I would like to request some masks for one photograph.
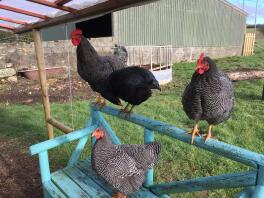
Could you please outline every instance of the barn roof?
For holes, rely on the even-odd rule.
[[[111,12],[144,3],[152,0],[0,0],[0,28],[6,30],[12,31],[15,33],[22,33],[27,32],[35,28],[38,29],[75,21],[91,18]]]

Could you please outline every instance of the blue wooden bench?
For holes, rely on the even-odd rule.
[[[93,198],[109,197],[114,190],[103,181],[91,168],[91,160],[89,156],[84,160],[80,162],[79,158],[91,134],[97,127],[102,126],[107,130],[112,140],[116,145],[121,143],[117,136],[103,117],[100,111],[107,114],[123,119],[144,127],[144,143],[154,142],[154,131],[158,132],[189,144],[192,141],[190,135],[187,135],[184,130],[165,123],[149,119],[139,115],[133,114],[128,118],[119,114],[119,110],[108,106],[98,109],[96,106],[90,105],[91,117],[85,128],[56,138],[39,143],[30,147],[30,155],[38,154],[41,174],[41,180],[43,185],[44,197],[95,197]],[[264,198],[264,155],[253,152],[242,148],[227,144],[223,142],[212,139],[204,143],[204,138],[196,137],[194,145],[211,152],[252,167],[251,171],[192,179],[188,180],[178,181],[160,184],[153,184],[153,170],[147,171],[146,179],[143,187],[137,192],[128,196],[129,197],[153,198],[158,197],[165,198],[170,196],[166,194],[189,192],[217,189],[234,188],[244,188],[244,190],[235,196],[238,198]],[[50,174],[48,155],[48,150],[75,140],[79,140],[71,156],[67,166]]]

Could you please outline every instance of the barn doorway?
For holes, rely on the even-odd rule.
[[[76,23],[76,28],[79,28],[83,30],[83,34],[86,38],[90,38],[107,37],[111,37],[113,36],[112,23],[112,15],[111,13],[103,16],[92,19],[85,21],[81,21],[83,22]]]

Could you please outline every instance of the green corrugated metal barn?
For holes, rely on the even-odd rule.
[[[113,13],[113,35],[115,39],[119,44],[128,46],[135,45],[173,45],[173,47],[224,47],[228,46],[237,47],[242,47],[244,39],[244,32],[246,25],[246,18],[247,14],[242,10],[224,0],[161,0],[152,3],[137,7],[130,8]]]

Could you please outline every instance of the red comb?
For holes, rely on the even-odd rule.
[[[204,57],[204,53],[201,53],[199,58],[198,63],[201,63],[202,62]]]
[[[82,34],[82,30],[81,29],[77,29],[71,32],[71,38],[73,45],[78,46],[80,42],[81,38],[80,40]]]

